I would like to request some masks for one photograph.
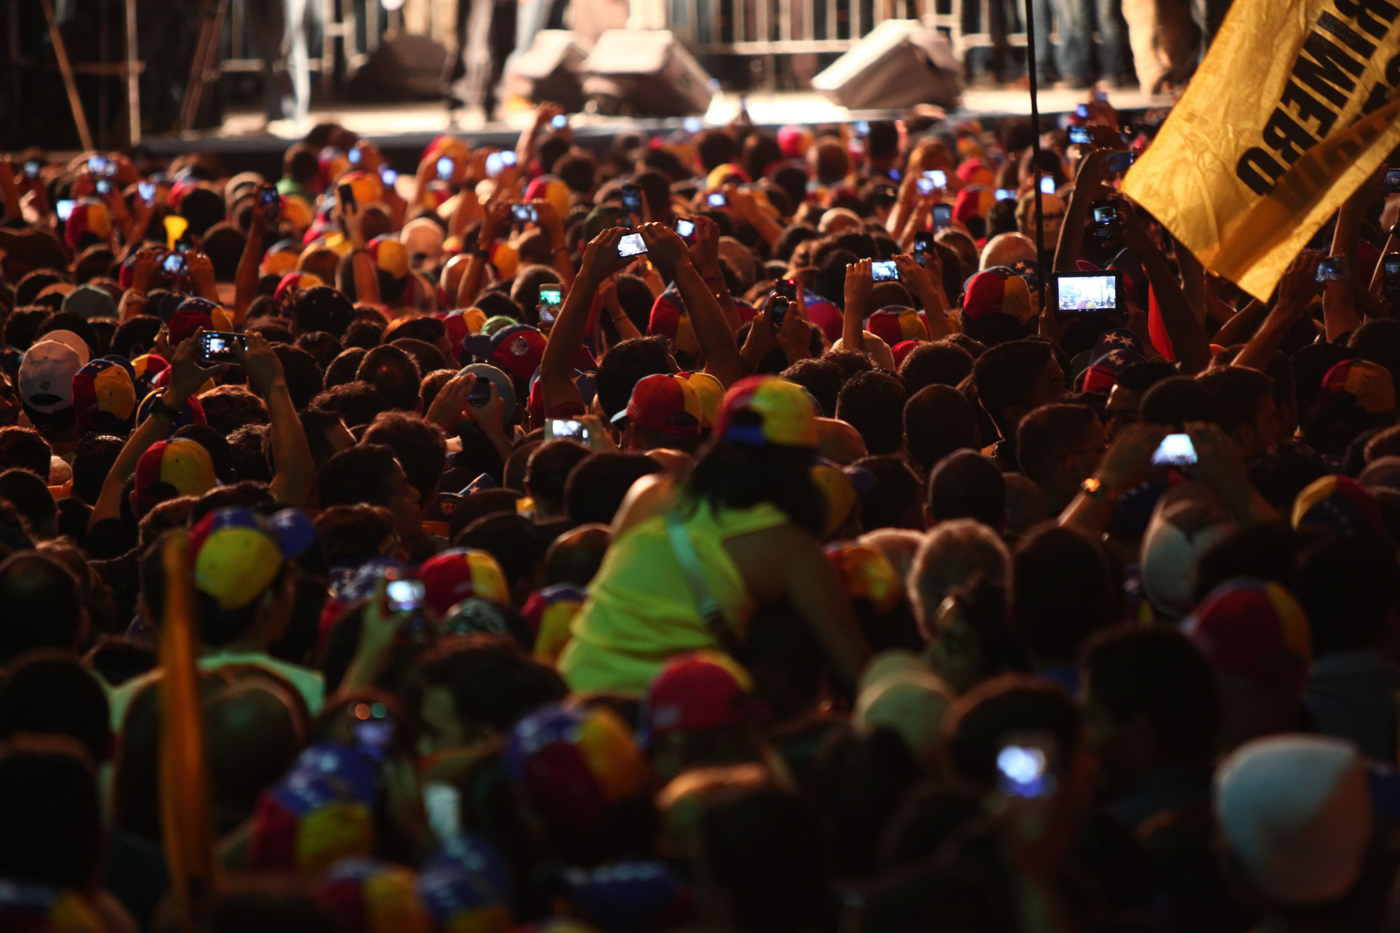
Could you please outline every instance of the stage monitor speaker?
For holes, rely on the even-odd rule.
[[[347,91],[352,99],[364,101],[398,101],[408,99],[442,99],[442,80],[448,51],[442,44],[424,35],[404,33],[381,42],[350,80]]]
[[[915,20],[886,20],[812,80],[813,88],[824,93],[834,101],[850,109],[899,109],[921,104],[934,104],[951,111],[960,105],[962,88],[961,67],[943,34]]]
[[[551,101],[559,104],[568,112],[580,112],[584,106],[583,77],[584,63],[588,55],[587,50],[577,41],[574,33],[566,30],[543,30],[536,34],[531,47],[508,65],[506,79],[513,92],[535,102]]]
[[[669,30],[618,30],[603,32],[584,65],[586,74],[583,89],[592,109],[600,113],[659,116],[678,116],[702,114],[708,110],[712,96],[711,78]]]

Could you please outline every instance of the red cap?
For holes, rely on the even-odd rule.
[[[648,741],[670,733],[708,730],[743,725],[757,718],[759,711],[754,704],[752,679],[745,670],[728,656],[712,651],[702,651],[671,659],[651,682],[644,701],[643,726],[645,737]]]
[[[653,374],[640,380],[633,389],[627,408],[613,417],[613,421],[617,422],[625,418],[634,424],[652,431],[680,437],[696,436],[700,433],[703,410],[698,393],[685,378],[669,374]]]

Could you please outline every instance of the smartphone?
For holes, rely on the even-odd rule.
[[[588,428],[582,422],[571,419],[549,419],[546,423],[546,440],[574,440],[586,446],[589,442]]]
[[[33,179],[39,177],[42,166],[40,161],[36,160],[29,160],[24,163],[24,173],[26,177]]]
[[[156,195],[157,189],[156,183],[143,181],[138,183],[138,195],[145,203],[153,203]]]
[[[940,170],[931,170],[923,172],[916,184],[920,194],[927,195],[932,193],[936,190],[946,189],[946,173]]]
[[[1349,278],[1350,273],[1347,261],[1347,257],[1343,256],[1324,258],[1319,263],[1316,275],[1316,282],[1339,281]]]
[[[1109,272],[1061,273],[1053,275],[1056,285],[1058,298],[1057,309],[1062,314],[1097,313],[1113,313],[1119,310],[1119,294],[1121,290],[1121,271]]]
[[[473,387],[468,397],[468,405],[475,408],[480,408],[489,403],[491,396],[492,382],[483,378],[479,378]]]
[[[351,184],[340,184],[337,189],[337,198],[340,205],[343,209],[352,211],[356,209],[357,204]]]
[[[97,179],[95,187],[98,194],[107,195],[111,193],[111,182],[106,177]]]
[[[425,587],[421,580],[413,579],[395,579],[387,583],[386,590],[387,607],[390,611],[395,612],[417,611],[421,609],[425,595]]]
[[[357,166],[361,163],[363,155],[361,150],[358,148],[353,148],[347,152],[347,158],[350,164]]]
[[[1093,143],[1093,137],[1089,130],[1086,126],[1078,125],[1071,125],[1068,129],[1068,136],[1070,143],[1080,145],[1088,145]]]
[[[790,301],[795,301],[797,297],[798,284],[795,279],[787,278],[776,280],[773,286],[772,290],[774,294]]]
[[[1174,433],[1166,436],[1153,454],[1151,460],[1152,466],[1172,466],[1176,467],[1192,465],[1197,462],[1197,455],[1189,435],[1182,433]]]
[[[1400,168],[1387,168],[1383,181],[1382,191],[1387,194],[1400,192]]]
[[[568,117],[562,113],[553,117],[550,123],[552,129],[557,130],[562,130],[568,127]]]
[[[642,214],[642,191],[638,186],[631,184],[623,185],[621,193],[623,209],[629,213],[638,214]]]
[[[707,195],[707,203],[710,207],[717,208],[722,208],[727,206],[727,198],[722,192],[713,192]]]
[[[1109,201],[1102,201],[1092,204],[1093,234],[1096,239],[1108,241],[1121,239],[1124,231],[1123,222],[1116,205]]]
[[[952,205],[944,203],[934,205],[932,212],[932,224],[935,230],[946,228],[951,225],[952,219]]]
[[[675,225],[675,232],[683,239],[688,239],[694,235],[695,229],[695,225],[692,220],[684,218],[677,218]]]
[[[94,155],[89,157],[87,165],[90,172],[95,175],[108,175],[110,163],[108,159],[99,155]]]
[[[1011,189],[996,189],[995,194],[995,200],[1000,201],[1010,200],[1013,201],[1017,200],[1017,195],[1015,190]]]
[[[1089,109],[1087,104],[1079,104],[1076,108],[1076,115],[1083,120],[1089,117]]]
[[[1400,299],[1400,253],[1388,253],[1382,260],[1383,290],[1384,297],[1391,299]]]
[[[621,238],[619,242],[618,251],[619,256],[626,257],[644,254],[648,252],[645,242],[640,234],[630,234]]]
[[[770,303],[769,310],[769,314],[772,325],[775,329],[781,328],[784,322],[791,303],[788,298],[782,296],[775,285],[775,293],[779,295]]]
[[[502,167],[514,167],[517,163],[517,153],[513,150],[505,150],[499,153]]]
[[[700,117],[686,117],[683,123],[684,131],[694,136],[702,130],[703,125]]]
[[[863,120],[855,121],[854,128],[856,135],[862,138],[868,137],[870,130],[870,125],[868,121]]]
[[[1025,798],[1045,798],[1055,791],[1057,783],[1051,769],[1051,756],[1045,743],[1024,742],[1002,746],[997,755],[998,789],[1007,796]]]
[[[185,257],[183,252],[169,252],[162,262],[162,269],[167,275],[180,276],[185,275],[187,271],[187,266]]]
[[[921,232],[915,234],[913,245],[913,254],[917,263],[922,266],[925,265],[926,255],[934,250],[934,235],[929,232]]]
[[[1056,194],[1057,182],[1053,176],[1042,176],[1039,183],[1041,192],[1045,194]]]
[[[1135,158],[1135,154],[1130,151],[1112,153],[1108,161],[1109,170],[1116,173],[1126,173],[1131,167]]]
[[[491,178],[495,178],[502,172],[504,165],[501,153],[491,153],[486,157],[485,166],[487,176]]]
[[[512,218],[519,222],[536,222],[538,218],[537,208],[531,204],[514,204],[511,208]]]
[[[281,204],[281,198],[276,188],[270,185],[264,185],[259,188],[258,194],[259,202],[269,220],[275,222],[280,218]]]
[[[540,285],[538,307],[541,321],[552,324],[556,319],[563,300],[563,291],[561,285]]]
[[[897,262],[891,261],[877,261],[872,263],[872,282],[899,281],[899,276]]]
[[[355,738],[355,743],[365,749],[377,761],[382,761],[392,742],[396,725],[389,719],[356,720],[352,723],[352,728]],[[408,583],[418,581],[396,581],[389,586]]]
[[[439,180],[448,181],[453,177],[454,171],[454,163],[451,157],[445,156],[438,159],[436,168]]]
[[[200,336],[200,344],[196,361],[201,365],[232,363],[237,361],[231,349],[235,346],[246,350],[246,338],[242,334],[227,332],[219,332],[205,331]],[[182,262],[184,257],[180,256]]]
[[[381,168],[381,178],[384,185],[390,187],[396,184],[398,177],[398,173],[394,170],[390,168]]]

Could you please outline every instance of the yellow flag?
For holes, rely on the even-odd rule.
[[[1235,0],[1204,61],[1153,143],[1128,173],[1122,189],[1159,219],[1209,269],[1229,279],[1257,298],[1266,300],[1289,263],[1336,210],[1400,142],[1400,102],[1395,92],[1400,86],[1400,7],[1387,0]]]

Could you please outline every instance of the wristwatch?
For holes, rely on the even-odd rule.
[[[173,422],[179,419],[181,412],[165,403],[159,397],[152,402],[150,410],[150,414],[164,416]]]
[[[1109,501],[1113,498],[1104,483],[1098,477],[1089,477],[1082,481],[1080,485],[1080,492],[1090,498],[1100,499],[1104,501]]]

